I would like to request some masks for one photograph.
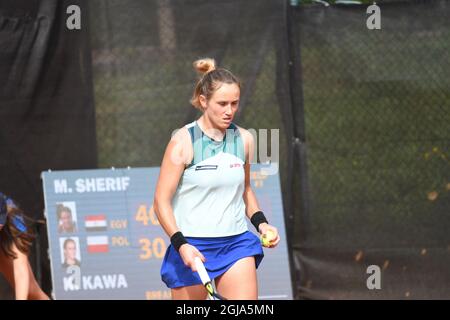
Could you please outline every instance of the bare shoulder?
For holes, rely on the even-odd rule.
[[[250,132],[250,131],[246,129],[239,126],[237,126],[238,129],[240,133],[244,143],[244,145],[248,146],[249,145],[253,145],[254,141],[254,137],[253,136]]]
[[[170,151],[174,154],[176,159],[180,160],[184,163],[187,164],[191,162],[193,155],[193,149],[190,134],[187,127],[183,125],[183,127],[176,130],[172,134],[171,141],[170,139],[169,145]]]
[[[172,134],[171,141],[180,142],[185,142],[188,140],[190,140],[190,135],[186,126],[182,126],[184,127],[174,130],[174,132]]]
[[[238,128],[243,141],[246,163],[250,163],[253,161],[254,157],[255,148],[254,145],[254,137],[250,131],[241,127],[237,126],[237,128]]]
[[[20,263],[27,259],[27,255],[19,249],[16,245],[14,241],[11,244],[11,249],[16,256],[18,258],[13,259],[13,263],[14,262]]]

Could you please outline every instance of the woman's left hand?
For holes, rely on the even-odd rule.
[[[269,243],[268,248],[274,248],[280,241],[280,236],[279,236],[277,228],[273,226],[266,223],[260,223],[259,228],[260,234],[264,237],[270,238],[269,239]]]

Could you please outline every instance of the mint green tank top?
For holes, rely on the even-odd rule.
[[[243,195],[245,184],[245,173],[244,169],[245,159],[243,141],[237,126],[231,123],[224,136],[223,141],[215,141],[205,134],[198,125],[196,121],[186,125],[190,135],[194,152],[192,161],[185,169],[173,198],[172,205],[177,225],[185,236],[196,237],[220,237],[240,234],[248,230],[245,215],[245,204],[243,200]]]

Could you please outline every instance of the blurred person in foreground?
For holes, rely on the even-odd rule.
[[[49,300],[49,297],[42,291],[35,278],[29,262],[28,257],[34,236],[26,226],[23,214],[13,200],[0,192],[0,271],[15,291],[15,300]]]

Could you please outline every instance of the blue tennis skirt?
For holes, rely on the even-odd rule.
[[[188,243],[194,246],[203,254],[206,259],[204,264],[210,278],[213,279],[225,273],[234,263],[243,258],[254,256],[257,269],[264,256],[262,246],[258,237],[250,231],[246,232],[232,236],[206,238],[186,237]],[[185,265],[178,252],[174,249],[172,245],[168,246],[161,268],[161,278],[168,288],[173,288],[196,285],[202,283],[198,274]]]

